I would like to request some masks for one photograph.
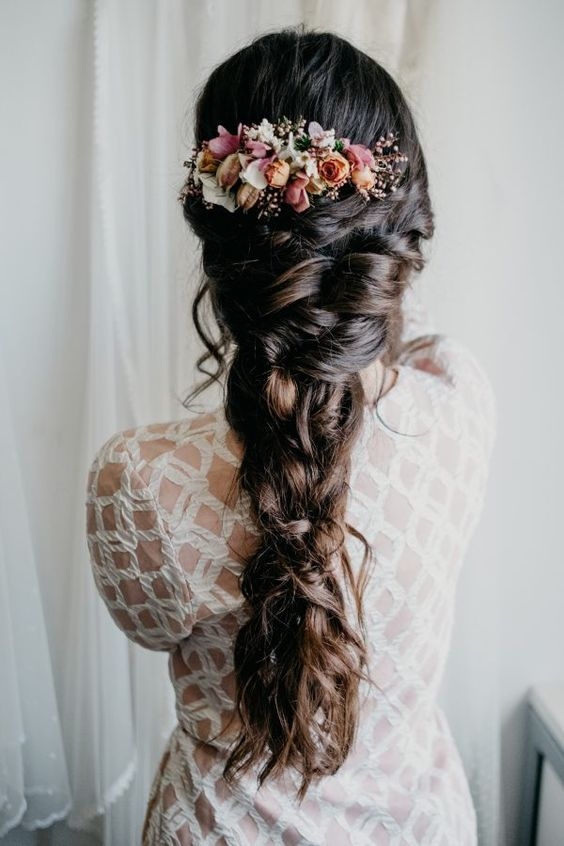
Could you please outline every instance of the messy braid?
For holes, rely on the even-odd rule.
[[[250,613],[235,639],[234,658],[240,731],[223,771],[227,781],[267,756],[259,775],[259,783],[293,765],[301,775],[300,802],[312,781],[339,769],[355,741],[358,719],[360,681],[367,678],[367,651],[361,599],[372,551],[364,536],[346,520],[352,450],[361,430],[366,400],[359,372],[380,357],[385,365],[397,360],[401,334],[401,298],[411,274],[424,268],[420,242],[434,233],[425,163],[409,108],[398,86],[380,64],[335,34],[311,32],[300,26],[262,35],[214,69],[196,101],[195,141],[215,135],[219,124],[229,127],[283,114],[293,118],[303,115],[371,148],[381,135],[395,130],[410,161],[403,181],[393,195],[367,204],[353,193],[336,201],[318,197],[305,214],[285,206],[277,219],[264,224],[243,212],[232,213],[221,207],[206,208],[194,197],[183,201],[184,216],[202,244],[203,277],[193,305],[193,320],[207,351],[198,360],[199,371],[212,358],[218,369],[186,398],[185,404],[224,374],[226,419],[245,447],[236,482],[248,495],[261,539],[242,572],[241,589]],[[348,532],[364,543],[364,558],[357,580],[345,544]],[[205,330],[200,314],[208,296],[219,328],[217,341]],[[347,611],[349,591],[358,626]]]

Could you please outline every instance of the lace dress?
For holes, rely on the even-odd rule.
[[[235,633],[246,618],[238,584],[242,554],[247,554],[257,541],[244,496],[234,503],[226,493],[241,454],[221,407],[177,421],[144,425],[114,434],[97,451],[86,484],[87,535],[95,584],[115,622],[131,640],[148,649],[168,651],[178,721],[166,745],[151,788],[143,828],[143,846],[188,846],[193,844],[303,846],[310,844],[392,846],[477,846],[476,817],[462,763],[445,716],[436,701],[450,641],[456,585],[461,564],[482,509],[496,427],[496,404],[491,384],[477,358],[459,340],[434,332],[429,316],[412,288],[404,296],[404,340],[422,337],[417,349],[399,358],[396,382],[375,407],[366,404],[362,435],[353,452],[348,520],[361,530],[374,548],[374,568],[365,593],[365,611],[370,640],[370,674],[378,687],[363,687],[360,725],[356,744],[340,771],[312,786],[300,807],[294,797],[300,776],[292,770],[258,789],[255,776],[247,774],[231,789],[221,775],[231,734],[214,739],[233,717],[234,680],[231,649]],[[346,542],[355,568],[360,567],[364,546],[351,535]]]

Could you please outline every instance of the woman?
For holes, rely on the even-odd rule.
[[[410,110],[396,83],[378,63],[337,35],[296,27],[261,36],[214,69],[197,100],[194,149],[180,198],[185,219],[201,241],[204,275],[192,309],[196,328],[208,351],[197,364],[214,359],[218,370],[184,402],[224,375],[224,401],[212,411],[117,433],[98,450],[87,481],[88,539],[96,585],[116,623],[134,643],[169,652],[178,719],[155,775],[143,828],[143,844],[414,844],[476,846],[475,814],[460,757],[436,697],[448,649],[458,572],[482,507],[495,428],[495,402],[490,382],[473,354],[456,339],[436,333],[410,282],[425,264],[420,245],[434,230],[425,163]],[[204,328],[200,312],[208,296],[220,332],[217,340]]]

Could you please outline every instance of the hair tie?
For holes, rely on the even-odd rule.
[[[222,125],[218,125],[218,135],[192,148],[192,157],[183,163],[188,169],[188,175],[178,198],[182,202],[188,197],[200,197],[206,209],[219,205],[231,212],[257,207],[259,218],[276,217],[285,202],[300,214],[309,208],[313,197],[322,195],[337,200],[342,188],[349,184],[365,200],[380,199],[395,191],[404,170],[399,166],[409,158],[400,152],[396,142],[399,138],[392,132],[380,138],[373,151],[361,144],[351,143],[349,138],[336,138],[334,129],[324,130],[316,121],[310,121],[306,130],[304,117],[295,123],[285,117],[272,124],[266,117],[258,124],[247,125],[239,123],[236,134],[231,133]]]

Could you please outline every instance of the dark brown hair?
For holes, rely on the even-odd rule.
[[[366,538],[346,520],[351,451],[362,427],[365,398],[359,372],[380,357],[385,365],[396,361],[402,328],[401,299],[411,273],[424,267],[420,239],[430,239],[434,229],[425,162],[409,107],[397,83],[377,61],[334,33],[311,31],[301,25],[261,35],[215,68],[197,97],[194,144],[216,136],[219,123],[234,133],[239,123],[304,117],[372,149],[382,135],[394,132],[408,161],[398,189],[385,198],[366,203],[353,189],[336,200],[315,196],[306,212],[298,213],[284,203],[279,217],[262,223],[252,212],[231,212],[218,205],[208,210],[198,198],[188,197],[183,202],[184,217],[201,242],[203,275],[192,309],[193,320],[206,349],[196,364],[209,378],[185,398],[184,405],[226,373],[224,402],[228,423],[245,447],[236,482],[248,494],[260,535],[260,543],[245,565],[240,584],[250,615],[237,634],[234,651],[238,714],[242,725],[223,772],[227,780],[263,761],[259,783],[293,765],[301,775],[300,802],[313,779],[338,771],[357,736],[359,683],[366,675],[367,658],[362,596],[372,552]],[[362,541],[366,551],[357,580],[345,544],[348,531]],[[217,341],[204,327],[200,314],[208,295],[220,335]],[[355,599],[357,622],[347,619],[342,576]],[[211,358],[218,368],[211,374],[202,367]]]

